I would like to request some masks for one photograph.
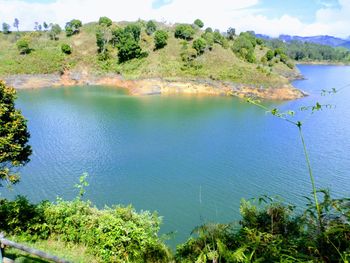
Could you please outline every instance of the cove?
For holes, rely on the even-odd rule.
[[[19,91],[18,106],[28,120],[28,125],[31,136],[30,143],[33,149],[30,163],[21,170],[22,180],[12,191],[1,189],[2,197],[13,197],[18,194],[27,195],[33,202],[45,199],[54,200],[58,196],[68,200],[74,198],[78,192],[73,187],[83,172],[88,172],[90,185],[87,189],[86,197],[99,207],[116,204],[132,204],[139,210],[156,210],[163,218],[162,233],[176,232],[169,242],[172,246],[186,240],[194,227],[207,222],[228,222],[239,219],[239,203],[241,198],[257,197],[262,194],[278,195],[295,204],[306,204],[303,196],[310,195],[311,189],[298,132],[293,126],[267,114],[262,110],[239,99],[227,97],[177,96],[151,96],[135,97],[127,95],[124,90],[106,87],[89,86],[85,87],[54,88]],[[295,86],[307,92],[309,97],[284,103],[268,102],[271,107],[277,106],[284,110],[297,110],[296,119],[306,120],[304,126],[305,137],[318,187],[330,188],[334,196],[349,197],[350,181],[350,106],[350,88],[345,88],[335,94],[324,96],[320,95],[323,89],[341,88],[350,83],[350,66],[315,66],[301,65],[300,70],[306,79],[294,82]],[[299,112],[300,107],[314,105],[317,101],[334,107],[311,115],[307,111]]]

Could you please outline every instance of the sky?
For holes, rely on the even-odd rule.
[[[134,21],[138,19],[148,20],[152,19],[170,24],[175,22],[192,23],[196,18],[200,18],[206,26],[225,31],[230,27],[236,28],[237,32],[252,30],[258,33],[274,36],[284,34],[305,36],[324,35],[331,35],[348,39],[350,35],[350,0],[214,0],[92,0],[0,0],[0,23],[5,22],[12,25],[15,17],[20,20],[19,29],[24,30],[33,29],[35,22],[59,23],[62,27],[68,21],[74,18],[80,19],[85,23],[95,21],[101,16],[108,16],[114,21]]]

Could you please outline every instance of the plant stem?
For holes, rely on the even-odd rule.
[[[303,133],[302,130],[301,125],[299,125],[298,128],[301,140],[303,147],[305,157],[308,168],[308,170],[312,186],[313,193],[315,204],[317,210],[319,225],[321,232],[323,232],[323,225],[321,217],[321,212],[319,204],[317,195],[317,191],[313,174],[310,161],[309,156],[304,139]]]

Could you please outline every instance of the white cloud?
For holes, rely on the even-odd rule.
[[[97,21],[100,16],[107,16],[116,21],[126,20],[130,22],[139,18],[146,19],[155,19],[159,21],[178,22],[191,22],[196,18],[201,18],[205,23],[208,26],[225,30],[229,27],[235,27],[238,31],[253,30],[257,32],[276,36],[282,33],[296,35],[316,35],[327,34],[345,37],[349,35],[348,26],[350,23],[350,0],[339,0],[340,8],[325,6],[316,12],[316,20],[312,23],[304,23],[297,18],[288,15],[288,10],[286,10],[286,14],[278,18],[271,19],[266,16],[259,14],[259,10],[254,8],[260,0],[174,0],[166,5],[156,9],[152,9],[153,0],[60,0],[48,4],[38,3],[29,3],[19,0],[0,0],[0,22],[7,22],[11,24],[16,16],[20,21],[20,29],[33,29],[35,21],[42,22],[54,22],[63,25],[68,21],[74,18],[81,19],[84,23],[93,21]]]

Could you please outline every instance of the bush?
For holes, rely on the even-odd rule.
[[[203,54],[207,46],[207,43],[205,39],[201,38],[197,39],[193,42],[193,43],[192,47],[197,51],[197,55],[199,55]]]
[[[132,36],[128,35],[127,36],[121,39],[117,46],[118,48],[118,53],[119,63],[122,63],[132,59],[147,56],[147,53],[143,52],[139,44]]]
[[[262,197],[254,201],[242,201],[240,209],[242,218],[239,223],[239,227],[234,227],[234,224],[208,224],[196,228],[192,231],[196,236],[191,237],[186,243],[177,246],[176,259],[179,262],[223,262],[348,262],[350,254],[350,212],[349,199],[332,199],[327,191],[322,190],[323,200],[320,204],[325,229],[321,232],[316,219],[316,206],[311,202],[307,204],[306,209],[301,215],[296,213],[296,207],[268,197]]]
[[[58,37],[59,35],[62,31],[61,27],[59,26],[61,25],[55,24],[53,25],[52,26],[50,32],[49,30],[49,35],[51,40],[57,40],[60,38]]]
[[[25,38],[20,38],[22,39],[19,39],[16,43],[17,48],[22,55],[28,54],[32,51],[31,50],[29,46],[29,40]]]
[[[238,55],[238,56],[251,63],[254,63],[256,60],[254,52],[254,48],[256,44],[256,40],[252,38],[250,34],[246,33],[242,34],[239,34],[241,35],[237,38],[235,40],[232,47],[233,52]]]
[[[61,49],[64,54],[68,54],[68,55],[72,53],[72,47],[69,45],[65,43],[64,42],[61,46]]]
[[[212,50],[214,42],[214,34],[210,32],[207,32],[203,33],[201,37],[206,41],[207,45],[207,47],[210,49],[208,50]]]
[[[125,33],[127,34],[131,34],[133,36],[134,40],[138,42],[140,39],[141,29],[140,25],[139,25],[135,23],[131,24],[130,24],[125,27],[124,32]]]
[[[214,39],[214,43],[216,43],[220,45],[225,48],[228,48],[228,42],[226,38],[217,30],[215,30],[213,34]]]
[[[154,37],[155,49],[160,49],[166,46],[167,44],[168,37],[168,33],[167,32],[162,30],[158,30],[157,32],[156,30]]]
[[[105,26],[110,27],[112,24],[112,20],[109,18],[105,16],[101,17],[100,16],[98,24],[101,26]]]
[[[271,61],[274,57],[275,56],[273,51],[272,50],[268,50],[265,56],[266,56],[267,61]]]
[[[203,28],[204,27],[204,23],[201,21],[203,20],[197,19],[194,21],[194,25],[198,26],[199,28]]]
[[[147,22],[146,27],[146,32],[148,35],[152,35],[157,29],[157,27],[154,21],[151,20]]]
[[[174,34],[176,38],[178,38],[186,40],[190,40],[192,39],[194,34],[195,34],[195,31],[191,25],[185,24],[179,24],[181,25],[177,25],[175,29],[175,34]]]
[[[74,19],[66,23],[65,30],[68,37],[79,33],[80,31],[80,27],[82,27],[82,23],[81,21],[77,19]]]
[[[88,247],[91,253],[99,257],[104,262],[165,262],[169,257],[168,249],[158,236],[161,221],[157,214],[148,212],[137,213],[131,206],[125,207],[117,206],[100,210],[92,206],[90,202],[85,202],[78,199],[70,202],[61,200],[60,199],[55,203],[44,202],[37,205],[30,204],[26,198],[22,197],[17,197],[14,201],[0,200],[0,231],[4,231],[9,235],[19,235],[25,237],[30,240],[42,239],[46,239],[52,236],[57,237],[61,240],[67,242],[82,244]]]

